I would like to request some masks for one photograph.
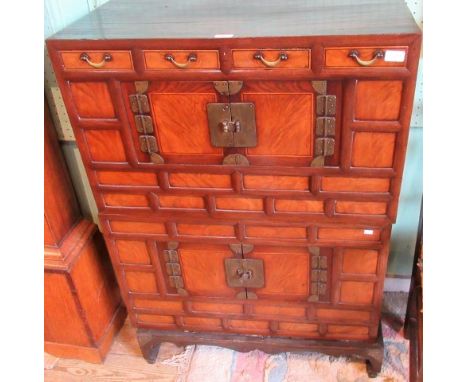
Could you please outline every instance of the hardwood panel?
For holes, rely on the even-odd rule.
[[[295,212],[318,213],[324,213],[324,201],[306,200],[280,199],[276,199],[274,203],[275,210],[279,212]]]
[[[204,204],[204,200],[202,197],[188,196],[180,196],[162,195],[158,195],[159,203],[161,208],[172,208],[195,209],[205,209]]]
[[[399,117],[401,100],[403,85],[403,81],[358,81],[356,89],[355,110],[355,118],[359,120],[397,120]]]
[[[47,216],[44,214],[44,245],[47,246],[56,246],[56,241],[55,237],[47,220]]]
[[[352,153],[352,166],[357,167],[366,167],[391,168],[393,164],[395,147],[396,135],[391,133],[377,133],[355,132],[354,135]]]
[[[119,233],[130,233],[153,234],[166,234],[166,229],[164,223],[137,222],[127,221],[121,221],[113,220],[108,222],[112,232]]]
[[[60,54],[63,64],[64,70],[96,70],[100,71],[113,70],[133,70],[132,56],[130,51],[123,51],[109,50],[103,51],[91,50],[81,51],[75,50],[77,51],[61,51]],[[90,62],[99,63],[103,61],[105,54],[110,54],[112,58],[111,60],[106,62],[102,68],[95,68],[86,62],[80,59],[81,54],[85,52],[88,54]]]
[[[88,130],[83,132],[92,161],[109,162],[125,162],[127,161],[123,143],[120,132],[116,130]]]
[[[183,243],[178,250],[185,286],[190,295],[199,296],[208,296],[231,297],[235,296],[237,290],[228,286],[226,280],[224,264],[224,260],[233,256],[228,246],[207,244],[203,245],[199,245]]]
[[[169,173],[169,182],[172,187],[182,187],[205,188],[231,189],[232,188],[230,175],[222,175],[202,173]]]
[[[281,331],[302,332],[316,335],[318,333],[314,333],[312,332],[317,332],[318,328],[317,324],[296,323],[284,322],[279,322],[278,325],[278,329]]]
[[[243,184],[246,189],[273,190],[307,191],[309,188],[309,178],[302,176],[286,176],[252,175],[245,175],[243,179]]]
[[[259,226],[246,226],[245,230],[246,232],[246,236],[252,238],[267,238],[300,239],[305,239],[307,235],[306,229],[303,227],[281,227]]]
[[[280,316],[289,316],[298,318],[305,317],[305,308],[301,307],[284,306],[270,305],[254,305],[254,313],[257,314],[271,315]]]
[[[215,225],[193,224],[177,224],[177,232],[181,235],[197,236],[226,237],[235,237],[234,227],[230,225]]]
[[[159,310],[167,314],[172,314],[183,313],[184,311],[183,307],[182,302],[178,301],[167,301],[150,299],[146,299],[136,298],[134,301],[134,308],[155,309]]]
[[[317,309],[315,312],[316,317],[321,319],[336,320],[347,320],[366,321],[370,320],[370,312],[364,311],[343,310],[339,309]]]
[[[390,179],[386,178],[359,178],[337,177],[322,177],[322,190],[325,191],[350,192],[388,192],[390,187]]]
[[[353,47],[325,48],[325,67],[358,67],[366,69],[366,68],[379,67],[402,67],[406,66],[407,51],[408,47],[395,47],[395,46],[387,48],[377,46],[373,47]],[[353,58],[348,56],[351,50],[357,50],[359,54],[359,58],[363,60],[372,60],[375,56],[375,52],[378,50],[391,51],[396,50],[405,52],[405,58],[403,62],[386,61],[382,58],[377,60],[375,63],[368,67],[363,67]]]
[[[107,84],[104,82],[71,82],[69,86],[78,115],[83,118],[115,118],[115,112],[114,108]]]
[[[372,274],[376,274],[377,270],[378,259],[379,253],[377,250],[359,249],[343,249],[343,255],[342,272],[345,273]]]
[[[221,329],[222,328],[221,323],[221,319],[215,318],[211,318],[193,317],[185,316],[187,317],[183,317],[183,321],[186,326],[204,327],[205,328],[209,330],[217,329]]]
[[[318,228],[318,238],[322,240],[333,240],[344,241],[348,240],[359,241],[376,241],[380,240],[380,229],[369,229],[347,228]]]
[[[251,49],[235,49],[232,51],[233,65],[235,68],[256,69],[269,69],[267,70],[276,69],[274,70],[283,69],[308,69],[310,66],[310,50],[302,49],[304,50],[293,50],[263,49],[259,50]],[[274,68],[270,68],[266,66],[259,60],[254,58],[254,55],[259,51],[263,56],[265,60],[272,61],[276,61],[281,53],[285,53],[288,57],[287,60],[282,61]]]
[[[149,207],[150,205],[147,196],[144,194],[133,194],[111,193],[103,193],[102,195],[106,206],[117,207]]]
[[[44,275],[44,340],[59,343],[65,343],[83,346],[90,346],[91,344],[76,302],[65,275],[64,274],[45,272]]]
[[[145,323],[149,323],[157,325],[162,325],[175,324],[175,321],[173,316],[165,315],[160,315],[142,314],[138,314],[137,317],[139,322]]]
[[[207,113],[206,108],[208,103],[216,102],[216,96],[214,93],[210,94],[197,94],[193,93],[169,94],[150,93],[153,116],[156,125],[157,135],[160,151],[163,156],[166,154],[173,155],[211,155],[222,156],[223,152],[221,148],[216,148],[211,145]]]
[[[246,153],[251,156],[262,155],[268,156],[309,157],[313,157],[313,121],[314,111],[313,94],[275,94],[243,93],[242,98],[243,102],[253,102],[255,105],[255,113],[257,133],[257,146],[252,148],[247,148]]]
[[[148,293],[157,293],[157,287],[154,273],[150,272],[125,271],[125,275],[126,281],[129,291],[133,292]]]
[[[147,242],[142,241],[130,240],[122,240],[118,239],[120,240],[115,240],[115,244],[117,248],[119,258],[121,263],[130,264],[151,264],[151,261],[146,243]]]
[[[269,322],[268,321],[246,320],[229,320],[229,323],[232,328],[242,330],[253,332],[263,332],[268,331],[269,326]]]
[[[355,214],[378,215],[386,215],[387,205],[385,202],[367,202],[345,201],[336,201],[335,208],[335,212],[343,214]]]
[[[141,186],[157,186],[158,184],[157,177],[155,173],[143,172],[138,172],[134,171],[130,172],[112,171],[96,171],[97,177],[99,183],[105,185],[118,185]]]
[[[247,258],[263,259],[265,286],[254,290],[257,295],[261,298],[276,297],[284,299],[291,298],[306,297],[309,293],[310,255],[306,248],[255,247],[253,252],[248,254]]]
[[[374,293],[374,283],[370,282],[350,281],[341,281],[340,294],[340,302],[344,303],[355,304],[363,304],[368,305],[372,304]]]
[[[328,332],[331,334],[335,334],[356,335],[368,335],[369,331],[369,327],[359,326],[335,325],[328,325]]]
[[[263,199],[259,198],[252,198],[230,197],[217,197],[215,200],[216,209],[221,210],[232,210],[255,211],[263,211]]]
[[[145,68],[151,70],[181,70],[206,69],[218,69],[220,65],[219,62],[218,51],[214,50],[145,50],[143,52]],[[186,63],[190,53],[196,53],[196,61],[192,62],[185,68],[179,68],[165,58],[166,54],[171,54],[178,63]]]
[[[240,304],[230,304],[212,303],[196,302],[192,302],[191,307],[193,311],[199,312],[222,313],[234,313],[238,314],[243,313],[243,306]]]

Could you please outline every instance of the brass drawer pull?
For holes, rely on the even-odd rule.
[[[101,62],[96,63],[90,60],[90,58],[88,54],[84,52],[80,55],[80,60],[87,62],[89,65],[95,68],[101,68],[108,62],[112,60],[112,58],[111,54],[107,53],[103,54],[103,58]]]
[[[259,60],[265,65],[268,67],[273,68],[277,66],[282,61],[284,61],[288,59],[288,55],[285,53],[280,53],[276,61],[269,61],[264,58],[262,53],[258,52],[253,55],[254,59]]]
[[[377,60],[382,58],[384,57],[384,53],[382,50],[378,50],[374,53],[374,57],[370,60],[363,60],[359,58],[359,52],[356,50],[351,50],[348,55],[349,57],[354,58],[357,63],[362,66],[370,66],[374,64]]]
[[[177,62],[172,54],[167,54],[165,55],[165,59],[171,62],[177,67],[183,69],[187,67],[192,62],[196,62],[197,60],[197,55],[194,53],[190,53],[187,58],[187,60],[185,63],[181,63]]]

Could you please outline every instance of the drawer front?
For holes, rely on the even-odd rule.
[[[310,69],[310,50],[304,49],[290,49],[286,50],[270,49],[261,49],[257,50],[249,49],[232,50],[233,67],[237,69]]]
[[[220,67],[218,51],[214,50],[147,50],[143,51],[145,67],[148,70],[186,70],[209,69],[219,69]]]
[[[60,54],[62,61],[64,70],[96,70],[103,71],[110,70],[112,71],[117,70],[121,71],[126,70],[126,71],[133,70],[133,64],[131,52],[127,50],[120,51],[114,50],[110,50],[106,51],[102,50],[91,50],[81,51],[75,50],[77,51],[61,51]]]
[[[325,48],[325,67],[330,68],[339,68],[368,67],[405,67],[406,65],[408,51],[408,47],[401,46],[399,47],[337,47]]]

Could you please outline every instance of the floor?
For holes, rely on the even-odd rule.
[[[285,381],[289,382],[316,381],[363,382],[368,380],[365,373],[365,366],[363,362],[325,356],[315,353],[309,353],[303,356],[287,353],[276,356],[268,356],[261,352],[240,353],[207,346],[194,346],[187,347],[186,351],[171,344],[163,344],[155,364],[149,365],[142,357],[136,340],[135,331],[127,320],[120,333],[116,338],[104,363],[100,364],[93,364],[78,360],[57,358],[46,354],[44,367],[45,381],[75,382],[104,381],[149,381],[206,382],[210,381],[223,382],[277,382]],[[386,293],[383,306],[384,318],[384,336],[392,337],[386,341],[386,358],[382,375],[372,381],[405,381],[407,373],[407,343],[401,335],[401,331],[407,298],[407,293],[394,292]],[[229,377],[223,380],[222,364],[226,354],[231,358],[225,362],[230,362],[237,357],[237,370],[229,370]],[[296,372],[289,370],[281,375],[279,366],[276,370],[271,370],[273,361],[280,364],[281,358],[286,361],[282,369],[291,369],[296,368]],[[244,362],[239,375],[239,367],[241,357]],[[258,363],[263,359],[261,367]],[[260,369],[260,373],[255,373]]]

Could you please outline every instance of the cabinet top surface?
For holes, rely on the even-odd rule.
[[[421,33],[403,0],[257,0],[249,2],[242,0],[221,1],[217,0],[110,0],[110,1],[54,35],[50,39],[92,40],[121,39],[192,39],[305,36],[407,34]]]

